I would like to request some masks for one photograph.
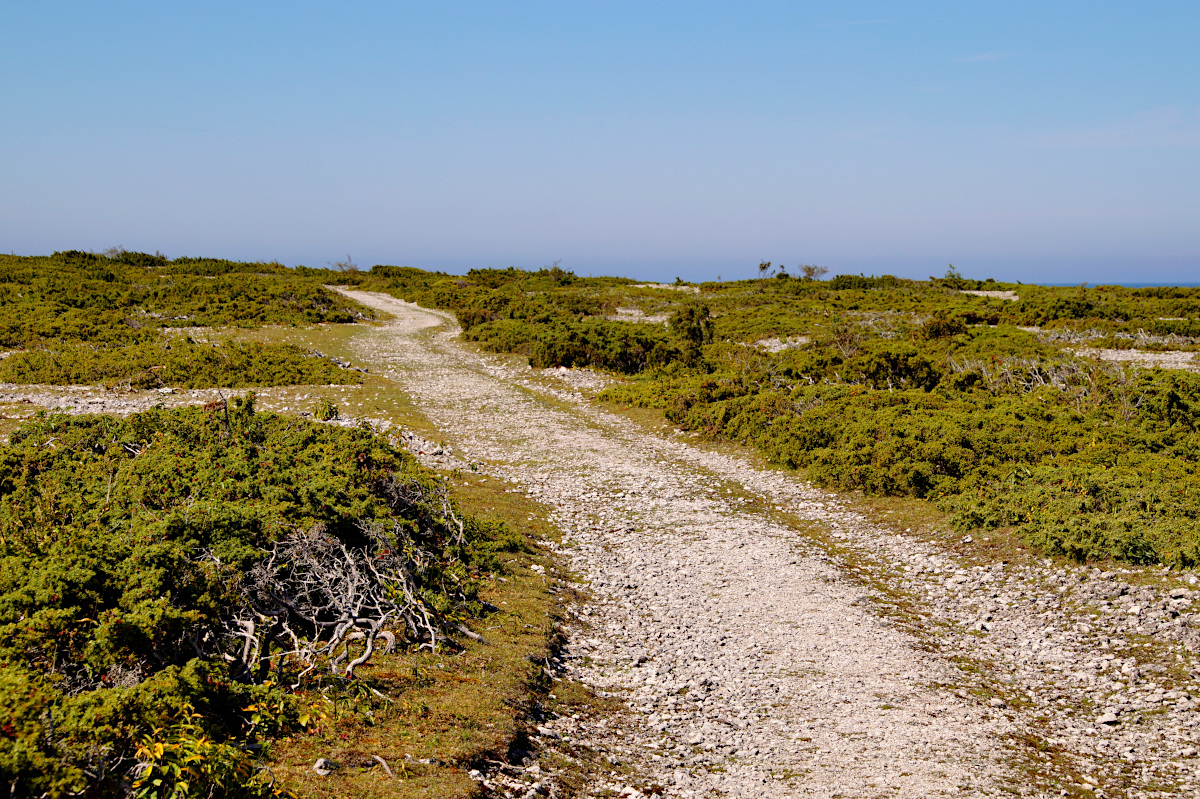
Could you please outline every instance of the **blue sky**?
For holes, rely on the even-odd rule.
[[[0,5],[0,248],[22,254],[111,247],[321,266],[349,255],[362,266],[389,262],[458,272],[474,266],[541,266],[557,260],[578,273],[697,279],[750,277],[759,260],[827,265],[832,271],[940,276],[951,262],[967,276],[1043,282],[1200,282],[1200,2],[1034,2],[482,3],[74,3],[47,1]]]

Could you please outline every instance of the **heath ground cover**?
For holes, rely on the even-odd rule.
[[[458,625],[486,611],[477,591],[482,576],[500,568],[495,556],[520,544],[503,524],[461,512],[440,480],[368,429],[347,429],[254,411],[252,395],[202,408],[151,411],[126,418],[47,415],[17,431],[0,454],[0,683],[7,699],[0,708],[0,773],[15,795],[253,796],[279,793],[260,761],[271,738],[321,723],[330,707],[376,696],[367,665],[374,649],[454,649]]]
[[[1044,552],[1081,560],[1109,559],[1190,567],[1200,564],[1200,486],[1196,473],[1200,411],[1200,376],[1186,371],[1154,371],[1078,357],[1072,345],[1195,349],[1200,321],[1200,290],[1191,288],[1045,287],[966,279],[953,270],[927,281],[865,276],[794,277],[765,263],[757,280],[684,286],[694,292],[641,287],[626,279],[578,277],[555,266],[538,271],[476,270],[462,277],[380,266],[362,277],[364,286],[456,313],[468,338],[491,350],[526,354],[533,366],[592,366],[628,376],[602,397],[617,403],[661,409],[678,427],[754,446],[774,462],[801,469],[821,485],[882,495],[918,497],[948,509],[960,530],[1009,529]],[[666,322],[641,322],[621,308]]]
[[[357,375],[288,347],[200,344],[184,335],[168,335],[176,328],[348,323],[371,318],[374,314],[322,286],[337,272],[286,268],[280,265],[191,258],[170,260],[158,255],[118,251],[104,255],[69,250],[42,257],[0,256],[0,348],[14,353],[0,362],[0,381],[19,383],[99,383],[149,387],[168,385],[195,387],[272,385],[283,382],[324,384],[357,382]]]

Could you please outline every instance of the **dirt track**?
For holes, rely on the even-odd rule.
[[[1137,678],[1104,671],[1126,663],[1122,657],[1099,658],[1073,691],[1074,672],[1094,650],[1128,643],[1101,626],[1079,633],[1093,589],[1107,590],[1119,576],[1093,570],[968,569],[904,535],[870,526],[831,496],[796,479],[646,432],[587,401],[568,381],[586,375],[538,373],[509,358],[481,356],[460,345],[450,317],[380,295],[346,292],[357,300],[395,315],[395,321],[355,339],[356,358],[394,379],[461,452],[550,505],[565,535],[563,555],[595,598],[572,625],[564,673],[625,701],[631,714],[617,725],[598,719],[557,719],[542,724],[533,736],[549,748],[562,741],[588,744],[635,771],[595,781],[588,793],[652,790],[680,796],[897,796],[1039,794],[1096,789],[1100,795],[1134,795],[1141,789],[1192,790],[1195,762],[1185,748],[1194,732],[1193,703],[1186,690],[1159,701],[1171,712],[1154,716],[1161,724],[1134,729],[1133,705],[1112,707],[1114,721],[1105,719],[1102,701],[1132,695]],[[531,776],[480,775],[496,793],[550,790],[555,780],[535,763]],[[848,572],[852,563],[869,570],[874,583]],[[807,535],[814,524],[828,535]]]
[[[463,456],[512,481],[549,506],[565,535],[561,555],[594,600],[566,610],[568,643],[557,672],[622,700],[628,711],[617,717],[541,717],[530,724],[535,759],[475,775],[496,796],[558,795],[573,754],[597,751],[613,768],[587,770],[589,795],[752,796],[1200,796],[1200,687],[1192,654],[1200,650],[1200,593],[1195,576],[1132,568],[1108,571],[1038,562],[972,563],[930,542],[870,523],[839,497],[813,488],[789,473],[764,470],[686,443],[684,437],[653,434],[585,398],[607,378],[581,370],[531,370],[514,358],[480,355],[460,344],[451,318],[381,295],[350,292],[353,297],[395,315],[388,325],[359,327],[349,340],[355,360],[395,382]],[[72,407],[74,412],[129,413],[151,405],[203,403],[210,391],[110,396],[97,388],[2,387],[3,401]],[[295,387],[263,391],[264,405],[292,413],[309,395]],[[436,466],[464,462],[446,454]]]

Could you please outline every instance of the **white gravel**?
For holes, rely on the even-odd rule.
[[[1179,369],[1194,371],[1200,370],[1200,362],[1195,361],[1195,352],[1174,350],[1160,351],[1151,351],[1135,349],[1119,349],[1078,347],[1070,350],[1079,357],[1096,358],[1103,361],[1117,363],[1129,363],[1152,368]]]
[[[987,290],[962,290],[961,293],[978,296],[998,299],[1002,299],[1015,302],[1021,298],[1013,291]]]

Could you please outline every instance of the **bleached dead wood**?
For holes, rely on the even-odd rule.
[[[222,654],[237,679],[264,681],[272,671],[291,674],[297,685],[305,676],[321,669],[349,679],[378,652],[394,650],[398,636],[434,652],[445,639],[444,629],[457,629],[472,638],[479,637],[448,621],[422,598],[421,578],[447,552],[456,552],[466,545],[464,520],[456,513],[444,489],[394,478],[384,487],[395,508],[409,508],[412,519],[387,526],[377,522],[360,522],[354,535],[334,535],[322,525],[290,535],[272,545],[263,558],[241,577],[236,588],[245,603],[227,620],[220,636]],[[442,553],[435,552],[422,542],[441,540]],[[206,642],[194,639],[193,646],[202,652]],[[457,590],[452,573],[450,593]]]

